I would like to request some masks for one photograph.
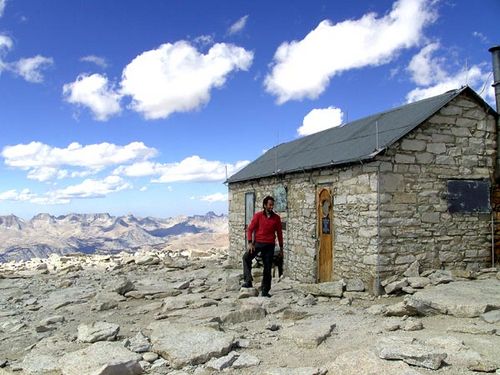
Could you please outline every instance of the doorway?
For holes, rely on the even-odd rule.
[[[319,191],[318,198],[317,214],[318,222],[319,253],[318,262],[318,282],[324,282],[331,281],[333,268],[333,235],[332,230],[333,222],[332,198],[329,189],[324,188]]]

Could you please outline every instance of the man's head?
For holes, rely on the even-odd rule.
[[[266,196],[263,201],[263,207],[267,212],[271,212],[273,210],[274,206],[274,198],[270,196]]]

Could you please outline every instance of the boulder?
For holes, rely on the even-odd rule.
[[[88,325],[86,324],[80,324],[78,327],[78,341],[83,342],[90,343],[94,343],[100,341],[113,341],[115,340],[120,328],[119,325],[111,323],[105,322],[94,322]]]
[[[147,336],[145,336],[140,330],[134,337],[126,340],[125,345],[130,351],[137,353],[142,353],[150,351],[151,347],[151,344]]]
[[[120,277],[122,278],[113,279],[109,282],[106,288],[108,291],[117,293],[120,295],[124,295],[128,292],[134,290],[135,286],[134,285],[131,281],[124,277]]]
[[[418,261],[414,261],[403,274],[403,276],[408,277],[419,277],[420,273],[420,265]]]
[[[425,288],[428,284],[429,286],[430,282],[429,278],[425,277],[408,277],[407,279],[409,286],[415,289],[420,289]]]
[[[234,362],[231,367],[234,369],[240,369],[249,367],[258,366],[259,365],[261,361],[256,357],[252,355],[245,352],[244,352],[239,355],[239,356]]]
[[[447,356],[447,355],[444,351],[420,344],[414,341],[402,341],[401,338],[383,338],[377,345],[377,350],[379,358],[390,360],[401,360],[410,365],[436,370],[440,368]]]
[[[405,287],[408,286],[408,282],[406,278],[401,280],[400,280],[392,282],[393,283],[387,284],[384,288],[385,292],[388,294],[392,294],[396,293],[401,290]]]
[[[30,351],[24,358],[21,364],[22,368],[26,374],[55,374],[60,373],[61,368],[55,355],[48,354],[44,353],[39,353],[36,351]]]
[[[229,312],[220,317],[220,320],[225,324],[235,324],[255,320],[259,320],[265,318],[266,314],[266,310],[262,307],[258,306],[243,306],[240,310],[234,311]]]
[[[63,375],[82,375],[86,374],[99,375],[134,375],[142,374],[143,370],[139,363],[141,356],[126,349],[121,343],[113,342],[97,342],[86,348],[73,352],[65,354],[59,361]]]
[[[333,323],[327,321],[313,320],[303,321],[291,327],[285,328],[283,329],[282,338],[295,342],[298,347],[305,348],[315,348],[323,342],[327,338],[330,336],[336,325]]]
[[[412,368],[407,364],[403,362],[399,362],[385,361],[379,358],[372,352],[368,350],[358,350],[341,354],[332,363],[327,366],[328,374],[349,375],[404,375],[420,375],[421,373]]]
[[[488,279],[484,280],[477,280],[473,282],[467,281],[457,281],[452,284],[440,284],[433,288],[426,288],[410,296],[405,297],[405,303],[414,308],[422,315],[439,314],[447,314],[459,317],[478,317],[482,314],[491,310],[500,309],[500,295],[497,290],[500,290],[500,281],[495,279]]]
[[[445,270],[437,270],[429,276],[430,282],[434,285],[444,284],[449,283],[454,281],[451,271]]]
[[[481,314],[481,317],[485,322],[490,323],[496,323],[500,322],[500,310],[494,310],[492,311],[491,311]]]
[[[172,323],[165,321],[151,323],[148,328],[152,330],[151,337],[151,341],[153,345],[153,351],[159,354],[168,360],[173,368],[178,369],[188,365],[195,365],[205,363],[212,358],[224,356],[229,353],[234,344],[235,340],[234,335],[215,330],[215,329],[201,326],[197,327],[190,324]]]
[[[358,278],[353,278],[355,279],[348,279],[346,283],[346,288],[345,288],[347,292],[362,292],[365,290],[365,286],[363,281],[362,280]]]

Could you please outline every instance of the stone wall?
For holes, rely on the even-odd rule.
[[[376,186],[376,174],[370,166],[355,165],[332,169],[268,178],[247,182],[230,184],[229,199],[230,255],[233,261],[241,264],[241,257],[246,247],[244,241],[245,192],[254,192],[256,196],[256,210],[261,209],[262,201],[266,195],[273,195],[275,188],[281,185],[286,187],[288,204],[286,212],[278,212],[286,224],[284,233],[285,247],[285,273],[292,278],[304,282],[315,282],[317,278],[317,220],[316,209],[318,192],[323,188],[330,189],[333,199],[333,279],[358,277],[371,284],[375,274],[377,239],[376,205],[377,201]]]
[[[415,130],[388,149],[384,155],[378,158],[381,162],[380,188],[383,199],[380,209],[381,223],[380,272],[384,275],[403,272],[413,261],[418,260],[424,268],[473,268],[488,265],[491,260],[491,214],[469,213],[448,213],[447,182],[451,179],[475,179],[493,182],[495,150],[495,121],[493,116],[485,112],[476,102],[462,95],[455,99]]]

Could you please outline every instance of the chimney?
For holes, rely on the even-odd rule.
[[[495,90],[496,109],[497,113],[500,111],[500,44],[489,49],[489,51],[492,55],[493,81],[493,86]],[[497,119],[497,123],[496,130],[497,134],[496,136],[497,146],[496,167],[495,176],[497,181],[500,181],[500,119]]]
[[[500,45],[492,47],[488,51],[491,52],[492,56],[493,78],[494,82],[493,83],[493,87],[495,88],[496,110],[498,114],[500,107]]]

